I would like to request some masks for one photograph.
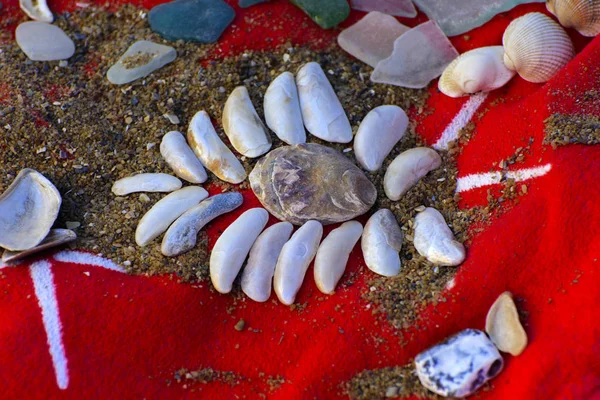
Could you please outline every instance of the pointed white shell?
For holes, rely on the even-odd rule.
[[[356,221],[348,221],[336,229],[332,230],[319,247],[315,258],[314,269],[314,276],[317,287],[322,293],[327,294],[333,293],[338,282],[342,276],[346,268],[350,253],[358,241],[363,231],[362,225]]]
[[[111,191],[118,196],[123,196],[137,192],[171,192],[180,189],[182,186],[182,182],[174,176],[162,173],[142,173],[117,180],[113,185]]]
[[[384,177],[384,190],[388,198],[394,201],[399,200],[406,191],[407,191],[429,172],[440,167],[441,163],[441,158],[435,150],[423,147],[418,147],[406,151],[397,156],[389,166]]]
[[[538,12],[526,14],[512,21],[504,32],[503,43],[505,52],[504,61],[508,68],[516,71],[525,80],[538,83],[548,81],[574,57],[574,49],[571,41],[564,29],[549,17]]]
[[[47,4],[46,0],[19,0],[20,7],[28,16],[34,20],[50,23],[52,23],[54,19],[53,15]]]
[[[546,5],[548,10],[557,17],[562,26],[575,29],[584,36],[593,37],[600,33],[600,3],[596,0],[547,0]]]
[[[187,143],[183,135],[179,132],[175,131],[171,131],[164,136],[160,145],[160,152],[167,163],[172,169],[176,175],[185,180],[192,183],[204,183],[207,179],[207,175],[205,170],[201,163]]]
[[[187,134],[187,139],[190,146],[203,165],[220,179],[229,183],[238,184],[245,180],[247,175],[241,163],[222,141],[217,134],[212,124],[208,115],[205,111],[201,111],[195,114],[195,115],[190,123]]]
[[[268,126],[281,140],[290,145],[302,143],[306,143],[306,133],[304,128],[296,84],[293,75],[289,72],[283,72],[268,87],[264,97],[264,110],[265,120]]]
[[[39,172],[28,168],[20,171],[16,178],[0,197],[0,247],[13,251],[28,250],[39,244],[48,234],[58,215],[62,200],[59,192],[53,184]]]
[[[42,251],[51,248],[76,240],[77,236],[74,231],[67,229],[51,229],[48,235],[39,244],[32,248],[27,250],[14,252],[9,250],[5,250],[2,256],[2,261],[8,263],[17,261]]]
[[[211,252],[209,269],[211,280],[216,290],[222,293],[228,293],[231,291],[233,282],[240,270],[253,244],[267,223],[269,215],[265,209],[259,208],[254,208],[245,212],[224,231],[215,244]]]
[[[389,209],[381,209],[372,215],[367,222],[362,235],[361,246],[365,262],[368,268],[379,275],[388,276],[395,276],[400,272],[401,264],[399,253],[402,247],[403,239],[402,232],[395,217]]]
[[[176,191],[166,196],[159,201],[143,216],[138,225],[135,234],[135,239],[137,244],[142,247],[147,245],[168,229],[171,224],[185,212],[196,205],[208,196],[208,192],[203,188],[195,186],[189,186]]]
[[[441,92],[451,97],[458,97],[479,92],[488,92],[503,86],[515,75],[516,71],[511,70],[506,67],[503,60],[504,56],[504,48],[501,46],[489,46],[475,49],[462,54],[448,66],[442,74],[438,83],[438,87]]]
[[[455,266],[461,264],[464,260],[466,256],[466,252],[464,246],[455,239],[453,233],[447,225],[441,213],[433,208],[427,208],[416,216],[414,224],[414,245],[419,254],[425,257],[433,264],[445,266]]]
[[[369,112],[363,120],[360,125],[354,141],[354,150],[357,160],[362,167],[372,172],[376,171],[381,167],[384,160],[388,155],[404,134],[408,125],[408,118],[405,113],[400,107],[393,105],[384,105],[375,108]]]
[[[284,245],[277,262],[274,278],[274,289],[279,299],[283,304],[290,305],[294,303],[296,295],[302,284],[307,270],[317,251],[323,232],[323,226],[317,221],[311,220],[302,225],[292,236],[290,240]]]
[[[309,62],[298,71],[296,79],[304,124],[309,132],[320,139],[331,142],[344,143],[349,143],[352,139],[352,128],[341,104],[338,98],[320,65],[314,62]]]
[[[293,225],[288,222],[280,222],[266,229],[256,240],[250,252],[247,264],[243,270],[242,279],[242,289],[246,295],[256,302],[263,302],[268,300],[271,294],[271,289],[273,277],[278,258],[284,245],[288,240],[293,230]]]

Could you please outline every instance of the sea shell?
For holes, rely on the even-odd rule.
[[[266,91],[264,98],[264,110],[265,120],[269,128],[274,131],[279,138],[286,143],[292,145],[306,142],[306,133],[304,128],[297,89],[293,74],[289,72],[283,72],[270,84]]]
[[[191,183],[204,183],[207,179],[207,174],[200,161],[188,145],[183,135],[179,132],[175,131],[170,131],[163,138],[160,145],[160,153],[176,175],[185,180]]]
[[[267,152],[271,147],[271,139],[267,132],[265,127],[255,109],[249,96],[248,90],[243,86],[239,86],[232,91],[225,104],[222,115],[222,120],[224,131],[234,148],[240,153],[249,158],[255,158]]]
[[[538,83],[548,81],[574,57],[574,50],[571,40],[563,28],[549,17],[541,13],[536,12],[527,14],[512,21],[504,32],[503,43],[505,52],[504,63],[509,69],[514,70],[525,80]]]
[[[353,136],[351,127],[347,116],[338,98],[320,65],[314,62],[309,62],[302,67],[297,73],[296,80],[304,124],[309,132],[320,139],[331,142],[343,143],[347,143],[351,141]]]
[[[486,331],[492,341],[500,351],[509,353],[515,356],[520,355],[526,347],[528,342],[527,335],[520,322],[518,312],[510,292],[504,292],[496,300],[488,312],[486,319]]]
[[[548,10],[557,17],[562,26],[575,29],[584,36],[593,37],[600,33],[600,3],[596,0],[547,0],[546,5]]]
[[[399,200],[406,191],[407,191],[429,172],[440,167],[441,163],[441,158],[435,150],[423,147],[418,147],[406,151],[397,156],[388,167],[384,177],[384,190],[388,198],[394,201]]]
[[[516,71],[508,69],[505,65],[503,60],[504,56],[504,48],[501,46],[489,46],[475,49],[462,54],[447,67],[442,74],[438,83],[439,90],[448,96],[453,97],[458,97],[479,92],[488,92],[503,86],[515,75]]]
[[[171,192],[180,189],[182,186],[182,182],[177,178],[171,175],[162,173],[143,173],[116,180],[111,189],[116,196],[123,196],[137,192]]]
[[[338,282],[344,273],[350,254],[363,232],[363,227],[358,221],[348,221],[336,229],[332,230],[319,247],[315,258],[314,269],[314,276],[317,287],[322,293],[327,294],[333,293]]]
[[[402,232],[394,215],[389,209],[381,209],[372,215],[367,222],[362,235],[361,246],[365,262],[368,268],[379,275],[388,276],[395,276],[400,272],[401,264],[399,253],[402,247],[403,239]]]
[[[357,160],[362,167],[372,172],[376,171],[381,167],[384,160],[404,134],[408,125],[408,118],[405,113],[400,107],[393,105],[384,105],[375,108],[368,113],[363,120],[360,125],[354,141],[354,150]]]
[[[228,293],[231,291],[233,282],[240,270],[253,244],[267,223],[269,216],[268,212],[262,208],[254,208],[245,212],[239,217],[224,231],[215,244],[211,253],[209,265],[211,280],[216,290],[222,293]]]
[[[217,134],[212,124],[208,115],[204,110],[196,113],[190,123],[187,134],[187,139],[190,146],[203,165],[220,179],[229,183],[238,184],[245,180],[247,175],[241,163],[222,141]]]
[[[464,247],[460,242],[456,241],[452,232],[445,222],[444,218],[440,212],[433,208],[427,208],[415,217],[414,226],[414,245],[417,252],[433,264],[445,266],[456,266],[462,263],[467,255]]]
[[[42,251],[51,248],[76,240],[77,236],[74,231],[67,229],[51,229],[48,235],[36,246],[27,250],[21,251],[15,251],[5,250],[2,256],[2,261],[8,263],[17,261]]]
[[[0,243],[0,247],[13,251],[28,250],[39,244],[48,234],[58,215],[62,200],[59,192],[53,184],[39,172],[28,168],[20,171],[16,178],[0,197]]]
[[[54,19],[53,15],[47,4],[46,0],[19,0],[20,7],[28,16],[34,20],[50,23],[52,23]]]

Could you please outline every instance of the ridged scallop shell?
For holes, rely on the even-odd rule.
[[[537,12],[527,14],[512,21],[504,32],[503,43],[505,52],[504,63],[508,68],[516,71],[525,80],[537,83],[548,81],[574,57],[574,49],[570,39],[562,27],[546,15]]]
[[[449,65],[444,71],[438,83],[439,90],[443,93],[451,97],[458,97],[479,92],[487,92],[502,87],[514,76],[516,72],[507,68],[503,63],[504,49],[502,46],[489,46],[475,49],[462,54]]]
[[[600,33],[600,2],[596,0],[548,0],[546,4],[548,10],[557,17],[562,26],[575,29],[581,34],[589,37],[593,37]]]

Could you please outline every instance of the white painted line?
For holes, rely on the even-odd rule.
[[[81,265],[98,266],[107,269],[123,273],[126,271],[121,267],[113,262],[109,260],[93,254],[84,252],[76,251],[64,250],[53,255],[54,259],[61,262],[72,263]]]
[[[440,137],[433,147],[438,150],[445,150],[450,142],[457,139],[459,130],[465,127],[471,120],[476,111],[482,104],[487,97],[488,93],[478,93],[470,97],[468,101],[464,104],[459,112],[445,129]]]
[[[457,193],[463,192],[477,188],[501,183],[503,176],[502,172],[498,171],[490,172],[477,174],[473,174],[458,178],[456,190]],[[552,166],[551,164],[547,164],[541,166],[506,172],[505,177],[508,179],[513,179],[517,182],[525,181],[534,178],[540,177],[546,175],[551,170]]]

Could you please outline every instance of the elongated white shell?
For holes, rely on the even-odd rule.
[[[395,276],[400,272],[401,264],[399,253],[402,247],[403,239],[402,232],[393,213],[387,209],[381,209],[372,215],[367,222],[362,235],[361,246],[365,262],[368,268],[379,275],[388,276]]]
[[[296,295],[302,284],[307,270],[317,251],[323,232],[323,226],[317,221],[308,221],[303,225],[294,233],[289,241],[284,245],[277,262],[274,278],[274,289],[279,299],[283,304],[290,305],[294,303]]]
[[[315,258],[314,269],[314,274],[316,285],[322,293],[329,294],[333,293],[338,282],[342,276],[346,268],[350,253],[358,241],[363,231],[362,225],[356,221],[348,221],[338,228],[331,231],[329,235],[325,238],[319,247]]]
[[[245,212],[224,231],[215,244],[212,250],[210,260],[210,276],[215,289],[221,293],[228,293],[231,291],[233,282],[240,270],[253,244],[267,223],[269,215],[265,209],[259,208],[254,208]]]
[[[111,191],[118,196],[123,196],[137,192],[171,192],[180,189],[182,186],[182,182],[174,176],[162,173],[142,173],[117,180],[113,185]]]
[[[16,178],[0,197],[0,247],[13,251],[28,250],[39,244],[48,234],[58,215],[62,200],[59,192],[53,184],[39,172],[28,168],[20,171]]]
[[[47,4],[46,0],[19,0],[20,7],[28,16],[34,20],[50,23],[52,23],[54,19],[53,15]]]
[[[256,302],[263,302],[268,300],[271,294],[271,289],[273,277],[278,258],[284,245],[288,240],[293,230],[293,225],[288,222],[280,222],[266,229],[256,240],[250,252],[247,264],[244,269],[242,275],[242,289],[246,295]]]
[[[208,115],[205,111],[201,111],[195,114],[195,115],[190,123],[187,134],[187,139],[190,146],[203,165],[220,179],[227,182],[235,184],[240,183],[246,179],[246,172],[240,162],[231,151],[221,140],[217,134],[212,124]]]
[[[266,122],[268,126],[281,140],[290,145],[302,143],[306,143],[306,133],[304,128],[297,89],[293,74],[289,72],[282,72],[269,86],[264,97],[264,113]]]
[[[508,68],[516,71],[525,80],[538,83],[548,81],[574,57],[574,50],[571,40],[562,27],[546,15],[537,12],[527,14],[512,21],[504,32],[503,43],[505,52],[504,63]]]
[[[593,37],[600,33],[600,3],[596,0],[547,0],[546,5],[548,10],[557,17],[562,26],[575,29],[584,36]]]
[[[309,132],[315,136],[329,142],[347,143],[352,140],[352,128],[341,104],[331,85],[320,66],[320,65],[314,62],[309,62],[298,71],[296,79],[304,124]]]
[[[376,171],[381,167],[384,160],[388,155],[404,134],[408,125],[408,118],[405,113],[400,107],[392,105],[384,105],[375,108],[369,112],[363,120],[360,125],[354,141],[354,150],[357,160],[362,167],[372,172]]]
[[[59,246],[76,240],[77,236],[74,231],[67,229],[51,229],[48,235],[36,246],[30,249],[22,251],[15,251],[5,250],[2,256],[2,261],[8,263],[17,261],[47,249]]]
[[[135,237],[136,243],[140,246],[145,246],[168,229],[171,224],[185,212],[196,205],[208,196],[208,192],[204,188],[193,186],[189,186],[176,191],[166,196],[155,204],[142,218],[139,223],[136,230]]]
[[[438,83],[438,87],[441,92],[451,97],[458,97],[479,92],[488,92],[503,86],[515,75],[516,71],[508,69],[505,65],[503,60],[504,56],[504,50],[503,46],[489,46],[475,49],[462,54],[448,66],[442,74]]]
[[[441,157],[433,149],[422,147],[418,147],[406,151],[397,156],[389,166],[384,177],[384,190],[388,198],[394,201],[399,200],[406,191],[407,191],[429,172],[441,166]]]
[[[455,266],[461,264],[464,260],[466,256],[466,252],[464,246],[455,239],[453,233],[447,225],[441,213],[433,208],[427,208],[416,216],[414,224],[414,245],[419,254],[425,257],[433,264],[447,266]]]
[[[185,180],[192,183],[204,183],[207,179],[207,175],[205,170],[201,163],[187,143],[183,135],[179,132],[175,131],[171,131],[164,136],[161,142],[160,148],[160,152],[167,163],[172,169],[176,175]]]
[[[255,158],[267,152],[271,147],[271,141],[265,127],[255,109],[249,96],[248,90],[243,86],[239,86],[232,91],[225,104],[222,116],[222,121],[224,130],[234,148],[246,157]]]

